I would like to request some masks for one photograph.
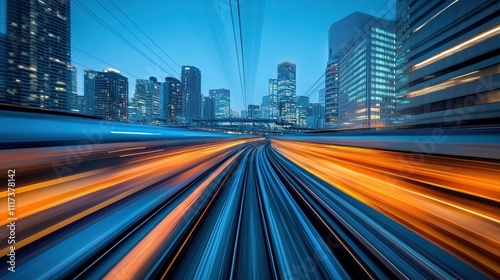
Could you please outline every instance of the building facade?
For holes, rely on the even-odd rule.
[[[94,70],[88,69],[84,69],[84,89],[85,109],[85,113],[91,115],[95,115],[95,79],[99,72]]]
[[[7,67],[7,38],[6,34],[0,33],[0,96],[6,93],[6,89]]]
[[[483,0],[471,1],[434,0],[430,1],[398,0],[396,4],[397,30],[396,92],[400,101],[397,105],[398,115],[395,122],[400,125],[453,125],[486,123],[500,119],[500,65],[499,44],[500,26],[498,20],[498,2]]]
[[[360,12],[356,12],[332,24],[329,31],[329,60],[327,65],[325,87],[326,93],[326,122],[329,127],[335,126],[335,110],[338,104],[338,127],[345,128],[374,127],[392,126],[394,122],[395,106],[395,90],[394,86],[395,70],[395,22],[367,15]]]
[[[277,86],[278,88],[278,83],[277,79],[270,78],[268,84],[268,93],[269,99],[267,104],[269,112],[269,119],[277,119],[278,117],[278,91]]]
[[[163,86],[163,118],[169,123],[173,123],[177,124],[182,122],[182,96],[184,87],[179,79],[171,77],[166,77]]]
[[[71,74],[69,70],[71,61],[70,1],[27,1],[7,0],[7,91],[0,91],[0,103],[64,111],[68,111],[70,107],[69,100],[71,89]]]
[[[288,122],[286,123],[296,124],[296,64],[292,62],[285,61],[277,65],[277,90],[278,110],[278,114],[282,122]]]
[[[69,103],[69,110],[73,112],[77,112],[80,113],[79,108],[78,101],[77,82],[77,67],[75,66],[69,66],[71,67],[67,70],[70,71],[71,76],[71,80],[70,95],[68,99],[69,100],[68,105]],[[83,113],[85,112],[80,112]]]
[[[263,119],[270,119],[271,117],[271,105],[270,96],[268,95],[266,95],[262,97],[261,108],[261,115]]]
[[[309,114],[307,117],[307,127],[311,129],[323,129],[324,127],[324,114],[325,110],[324,106],[320,103],[313,103],[309,104],[309,108],[310,106]]]
[[[136,79],[136,86],[134,98],[136,109],[137,107],[137,112],[133,112],[137,114],[134,118],[138,119],[140,123],[150,125],[158,125],[160,122],[160,85],[155,77],[151,77],[148,79]]]
[[[223,89],[213,89],[209,91],[209,96],[213,99],[214,105],[214,118],[217,119],[226,119],[230,117],[230,91],[231,90],[222,88]]]
[[[210,120],[216,119],[215,118],[215,103],[214,98],[213,98],[210,96],[204,96],[203,99],[203,119]]]
[[[147,80],[146,95],[145,101],[146,109],[146,123],[150,125],[160,125],[160,85],[156,77],[151,77]]]
[[[249,106],[248,104],[247,117],[249,119],[259,119],[261,118],[261,114],[260,107],[259,105],[250,104]]]
[[[297,103],[297,118],[296,116],[297,122],[297,126],[299,127],[303,127],[303,128],[307,127],[307,118],[310,112],[309,103],[310,98],[307,96],[299,96],[298,95],[296,105]]]
[[[112,69],[106,69],[102,72],[98,72],[95,78],[94,111],[94,115],[103,118],[104,120],[124,122],[128,122],[128,79],[121,75],[119,71]]]
[[[339,127],[339,93],[338,60],[338,54],[329,58],[325,74],[325,127],[328,128],[335,129]],[[330,38],[331,41],[331,35]]]
[[[323,106],[325,106],[326,101],[325,98],[325,88],[321,88],[320,90],[319,88],[318,97],[319,103]]]
[[[183,115],[185,119],[188,124],[192,123],[192,119],[200,119],[201,117],[202,100],[201,87],[201,71],[197,68],[193,66],[182,66],[181,77],[181,81],[184,86],[183,97]]]

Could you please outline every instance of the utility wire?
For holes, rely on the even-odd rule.
[[[113,0],[109,0],[129,21],[130,21],[144,36],[145,36],[165,55],[179,68],[181,68],[181,66],[171,57],[149,36],[127,15],[118,5],[117,6]]]
[[[243,37],[241,21],[240,6],[240,2],[241,1],[237,0],[238,10],[239,32],[240,34],[241,58],[242,62],[243,84],[243,98],[245,108],[246,106],[246,99],[247,95],[246,88],[246,82],[245,65],[244,54],[243,41]]]
[[[245,96],[244,91],[245,93],[244,87],[241,68],[237,42],[236,29],[235,30],[233,11],[232,4],[232,0],[229,0],[230,10],[231,18],[233,33],[234,43],[236,52],[238,68],[239,75],[240,81],[240,86],[243,98],[245,101]],[[246,108],[246,104],[244,100],[244,105]]]
[[[310,96],[317,88],[321,86],[321,84],[319,83],[325,75],[327,73],[323,73],[316,81],[306,92],[304,95],[305,96]]]
[[[177,74],[179,75],[179,73],[173,68],[162,58],[145,43],[144,42],[144,41],[137,37],[126,25],[120,20],[107,8],[98,0],[96,0],[97,3],[112,16],[115,20],[119,22],[121,26],[122,26],[140,42],[150,51],[164,63],[172,70]],[[170,76],[171,74],[167,72]]]
[[[114,29],[110,26],[93,12],[86,7],[77,0],[73,0],[73,2],[79,6],[80,8],[86,12],[102,25],[123,41],[133,49],[143,56],[145,58],[158,67],[162,70],[171,75],[169,71],[165,69],[161,66],[154,60],[138,48]]]
[[[80,52],[97,60],[103,63],[108,65],[113,68],[118,69],[122,69],[119,67],[113,66],[113,65],[97,57],[82,50],[75,47],[72,47],[72,49],[73,49]],[[120,70],[123,72],[131,76],[136,78],[137,79],[142,79],[135,75],[123,70]],[[82,64],[79,64],[89,69],[91,69],[91,68]]]

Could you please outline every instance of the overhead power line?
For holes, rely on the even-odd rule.
[[[96,0],[97,3],[117,21],[123,27],[135,38],[144,46],[171,69],[173,72],[179,75],[179,73],[173,68],[162,58],[154,51],[142,40],[136,35],[119,19],[107,8],[98,0]]]
[[[130,21],[130,22],[145,36],[166,56],[179,68],[181,68],[180,64],[179,64],[170,56],[148,35],[126,14],[118,5],[117,6],[113,0],[108,0]]]
[[[77,0],[72,0],[74,3],[91,16],[102,25],[110,31],[128,45],[133,49],[140,54],[149,61],[167,73],[167,74],[172,75],[171,73],[160,65],[154,60],[142,51],[132,43],[119,33],[113,28],[98,16],[79,1]]]
[[[78,48],[74,47],[71,48],[73,49],[80,52],[97,60],[103,63],[108,65],[113,68],[118,69],[123,72],[137,79],[141,79],[141,78],[131,73],[124,70],[121,70],[121,68],[113,65],[93,55]],[[91,69],[92,68],[79,63],[77,63],[89,69]]]

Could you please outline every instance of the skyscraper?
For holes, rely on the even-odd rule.
[[[297,99],[297,126],[302,127],[307,127],[307,121],[306,119],[309,114],[308,115],[309,105],[309,97],[305,96],[298,96]]]
[[[220,89],[213,89],[209,91],[209,96],[213,99],[214,103],[214,115],[215,119],[222,119],[229,118],[230,116],[230,93],[229,89],[225,89],[224,88]]]
[[[95,115],[95,79],[99,72],[94,70],[86,69],[84,71],[84,87],[85,109],[85,113],[91,115]]]
[[[7,39],[6,34],[0,33],[0,95],[1,97],[4,93],[5,95],[6,87],[7,66],[7,52],[6,48],[7,44]],[[1,99],[0,102],[2,102]]]
[[[398,0],[396,4],[397,30],[396,93],[401,102],[397,104],[398,113],[397,124],[409,125],[430,124],[440,125],[445,124],[459,125],[464,123],[477,124],[494,121],[498,122],[500,118],[500,66],[499,43],[500,27],[498,19],[499,5],[497,1],[478,0],[474,1],[433,0],[429,1]]]
[[[85,97],[81,95],[78,95],[77,100],[77,106],[78,112],[82,113],[82,114],[86,112],[85,105]]]
[[[387,126],[393,125],[395,109],[394,76],[395,58],[395,22],[367,15],[360,12],[356,12],[332,24],[329,31],[329,59],[326,72],[326,104],[327,124],[331,126],[335,118],[335,99],[338,98],[338,127],[364,127]],[[338,96],[335,96],[338,87]]]
[[[70,93],[68,100],[68,102],[69,110],[75,112],[79,112],[78,102],[77,81],[77,67],[75,66],[70,66],[68,70],[71,74]],[[83,112],[81,112],[81,113],[85,113]]]
[[[191,66],[182,66],[181,77],[181,81],[184,86],[183,97],[183,114],[185,118],[187,123],[192,123],[192,119],[201,119],[201,108],[202,104],[201,100],[202,96],[201,91],[201,73],[199,69],[195,67]]]
[[[215,111],[214,113],[215,107],[215,103],[214,98],[213,98],[210,96],[204,96],[203,99],[203,118],[207,120],[213,120],[215,117]]]
[[[325,88],[321,88],[323,89],[320,89],[318,95],[319,93],[319,103],[323,106],[325,106]]]
[[[261,117],[264,119],[270,119],[271,111],[271,105],[270,96],[268,95],[266,95],[262,97],[261,108]]]
[[[325,110],[323,105],[320,103],[312,103],[310,104],[309,105],[310,109],[308,113],[307,120],[307,127],[313,129],[322,129],[324,126],[324,114]]]
[[[0,103],[4,103],[64,111],[69,109],[68,99],[71,91],[71,75],[69,70],[71,61],[70,34],[70,1],[27,1],[7,0],[7,50],[8,56],[7,73],[7,91],[0,91]]]
[[[148,80],[142,79],[137,79],[136,82],[134,95],[131,101],[131,106],[129,106],[132,111],[129,112],[129,120],[134,123],[144,124],[148,124],[147,116],[146,99],[148,83]]]
[[[281,121],[296,124],[296,64],[292,62],[285,61],[277,65],[277,90],[278,110]]]
[[[140,123],[151,125],[158,125],[160,117],[160,92],[159,85],[155,77],[151,77],[148,79],[136,79],[136,88],[134,97],[137,104],[135,104],[138,111],[134,113],[138,115],[134,116],[136,120],[140,119]]]
[[[182,123],[182,100],[183,90],[184,86],[182,85],[181,81],[175,78],[171,77],[165,78],[165,83],[163,83],[164,90],[163,92],[164,96],[163,113],[163,118],[167,120],[167,122],[172,123]]]
[[[150,77],[147,81],[147,89],[145,101],[146,101],[146,114],[147,124],[152,125],[159,125],[160,113],[160,85],[155,77]]]
[[[328,62],[326,71],[325,76],[325,127],[334,129],[339,127],[339,93],[338,60],[338,52],[337,55],[330,57]],[[331,34],[330,39],[331,41]]]
[[[106,120],[125,122],[128,120],[128,79],[121,75],[119,71],[112,69],[106,69],[102,72],[99,72],[95,78],[95,115],[101,117]]]
[[[257,105],[250,104],[249,106],[248,104],[247,118],[252,119],[260,119],[261,117],[260,107],[261,106]]]
[[[268,90],[269,102],[268,107],[269,105],[269,118],[272,119],[277,119],[278,117],[278,92],[277,88],[278,84],[277,79],[269,79],[268,86]]]

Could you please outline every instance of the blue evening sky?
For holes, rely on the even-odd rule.
[[[240,9],[244,60],[245,72],[240,74],[245,79],[246,96],[242,93],[231,20],[229,0],[71,0],[72,61],[78,68],[78,93],[83,95],[83,68],[99,70],[113,66],[129,78],[129,96],[134,96],[136,77],[145,79],[154,75],[162,82],[166,76],[180,77],[180,65],[190,65],[198,67],[202,74],[202,94],[207,96],[209,89],[226,88],[231,89],[231,108],[239,111],[244,108],[244,104],[260,104],[262,96],[267,94],[268,78],[276,78],[276,64],[285,60],[297,62],[297,95],[304,95],[324,72],[327,60],[328,29],[331,24],[355,11],[392,19],[395,13],[394,0],[240,0]],[[151,62],[102,25],[108,25],[156,63]],[[324,82],[308,93],[313,103],[318,101],[318,90]],[[233,19],[238,30],[237,9],[233,6]],[[5,14],[0,10],[0,25],[5,24]],[[240,40],[237,32],[238,55],[241,55]],[[79,3],[93,13],[97,20],[82,8]],[[121,13],[114,5],[115,3],[126,15]],[[1,8],[7,0],[0,0]],[[132,33],[119,23],[124,24]],[[232,0],[232,6],[238,1]],[[136,26],[126,16],[133,20]],[[145,36],[141,30],[150,37]]]

